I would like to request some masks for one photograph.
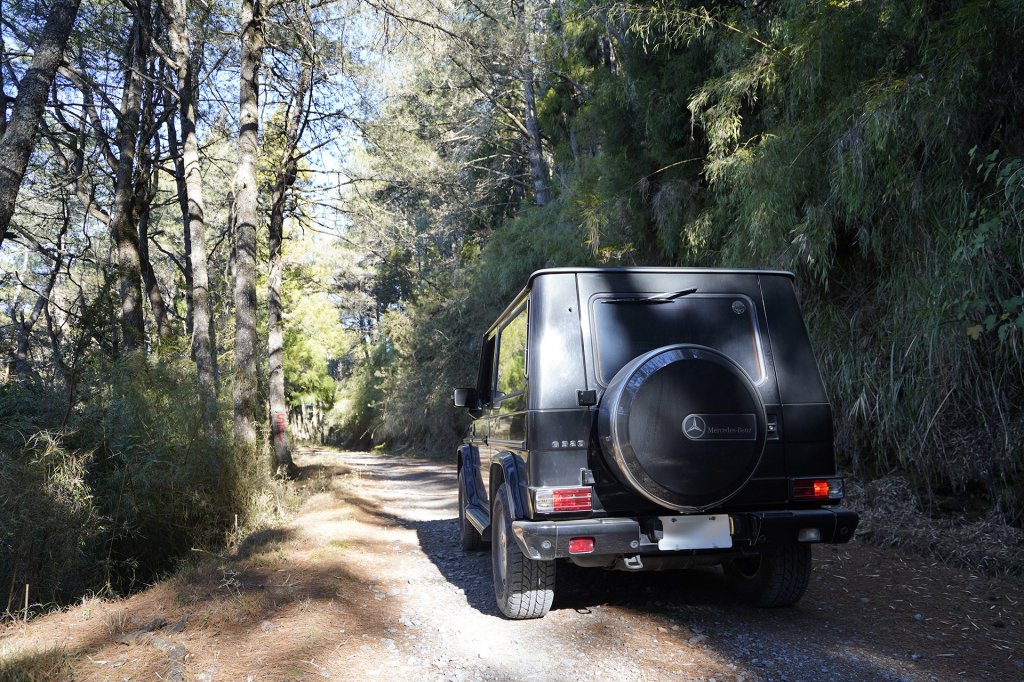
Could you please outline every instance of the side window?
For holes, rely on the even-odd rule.
[[[500,399],[525,392],[526,384],[527,326],[527,309],[525,305],[511,321],[502,328],[499,334],[498,347],[498,363],[496,375],[496,388],[495,399]]]
[[[494,371],[494,358],[496,346],[496,336],[489,336],[485,341],[484,347],[481,356],[477,388],[483,404],[489,404],[494,399],[492,394]]]

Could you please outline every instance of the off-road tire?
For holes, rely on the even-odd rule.
[[[804,544],[790,544],[766,548],[759,557],[737,559],[722,565],[728,581],[744,601],[754,606],[767,608],[792,606],[802,597],[809,583],[811,571],[811,546]]]
[[[512,534],[512,517],[507,505],[507,485],[503,482],[495,494],[491,517],[492,540],[491,545],[493,581],[497,605],[502,614],[511,619],[527,619],[543,617],[549,610],[553,600],[555,579],[555,561],[532,560],[523,553]]]
[[[465,507],[467,500],[466,487],[466,470],[464,467],[459,469],[458,478],[458,515],[459,537],[461,548],[466,551],[473,551],[481,549],[484,545],[483,539],[476,529],[469,521],[465,513]]]

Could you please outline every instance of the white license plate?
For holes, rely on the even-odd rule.
[[[732,547],[729,516],[725,514],[702,516],[659,516],[663,526],[663,535],[658,544],[660,550],[721,549]]]

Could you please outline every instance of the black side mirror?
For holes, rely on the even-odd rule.
[[[475,410],[479,408],[479,401],[476,389],[472,388],[454,388],[452,396],[452,405],[456,407],[463,407],[471,410]]]

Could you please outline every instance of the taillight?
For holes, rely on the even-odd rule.
[[[591,490],[588,486],[579,488],[539,488],[534,490],[534,498],[536,511],[542,513],[590,511],[592,507]]]
[[[826,501],[843,499],[843,478],[829,478],[827,479],[798,479],[792,481],[793,500]]]
[[[594,538],[588,537],[578,537],[576,538],[570,538],[568,545],[568,552],[571,554],[586,554],[594,552],[595,543]]]

